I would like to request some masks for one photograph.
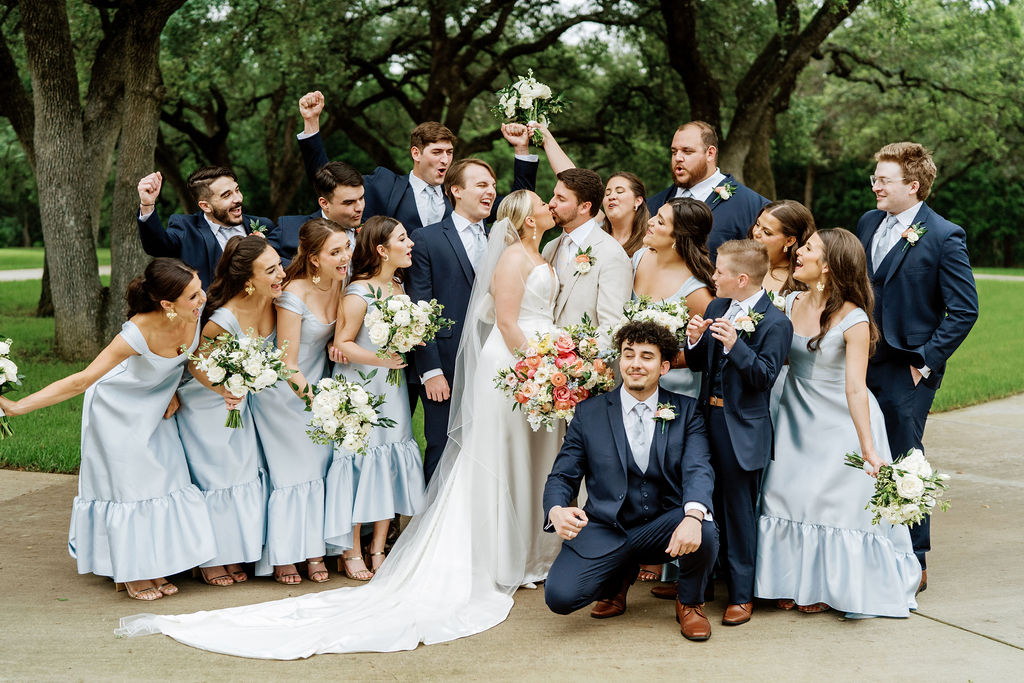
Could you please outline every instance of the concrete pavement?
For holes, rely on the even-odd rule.
[[[907,620],[883,619],[848,621],[836,612],[813,615],[779,611],[766,602],[757,604],[752,622],[732,629],[719,625],[724,603],[708,606],[714,633],[707,643],[692,643],[680,637],[671,603],[653,599],[639,584],[631,591],[627,614],[608,621],[591,620],[585,611],[563,618],[546,610],[541,591],[519,590],[509,620],[488,632],[461,640],[393,654],[323,655],[296,662],[254,661],[197,651],[160,635],[118,640],[112,634],[120,617],[138,612],[177,613],[231,606],[349,585],[349,581],[335,574],[323,587],[307,581],[291,589],[263,579],[228,588],[211,587],[179,576],[180,595],[152,603],[136,602],[114,592],[112,582],[91,575],[79,576],[65,550],[69,513],[77,482],[73,476],[0,471],[0,606],[0,678],[24,680],[81,679],[197,680],[312,679],[323,677],[357,677],[361,680],[730,680],[845,681],[909,679],[995,681],[1019,679],[1024,668],[1024,532],[1020,521],[1024,514],[1024,394],[930,417],[926,438],[929,460],[952,477],[950,511],[937,514],[932,526],[934,550],[929,556],[929,589],[919,596],[920,610]]]

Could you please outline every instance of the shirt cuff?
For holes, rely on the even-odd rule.
[[[427,371],[420,375],[420,379],[421,383],[425,383],[428,380],[439,375],[443,375],[443,371],[439,368],[436,368],[431,370]]]
[[[146,213],[143,214],[140,209],[140,212],[138,218],[140,221],[144,221],[148,219],[148,217],[154,213],[154,211],[150,211]]]
[[[309,133],[301,132],[296,135],[298,141],[299,140],[303,140],[313,136],[319,134],[319,130],[317,133]]]
[[[515,159],[518,160],[528,162],[532,162],[536,163],[539,162],[539,155],[535,154],[515,154]]]
[[[919,370],[924,378],[928,378],[932,372],[930,368],[926,365],[925,365],[918,369]]]
[[[684,514],[692,510],[696,510],[702,513],[704,521],[713,521],[712,516],[708,511],[707,507],[700,503],[692,500],[684,505]]]

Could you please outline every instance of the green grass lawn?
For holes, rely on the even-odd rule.
[[[7,270],[37,268],[42,268],[44,263],[44,248],[39,247],[31,248],[0,248],[0,270]],[[96,249],[99,265],[110,265],[110,250],[106,248]]]
[[[951,359],[933,408],[936,412],[965,406],[1024,391],[1024,356],[1019,351],[1024,315],[1024,283],[983,280],[977,283],[981,302],[981,316],[970,336]],[[78,468],[82,396],[11,421],[16,437],[0,442],[0,467],[41,471],[74,473]],[[51,352],[53,320],[33,317],[40,286],[38,281],[0,283],[0,336],[14,339],[13,358],[25,376],[25,392],[34,391],[57,379],[85,367],[83,363],[66,363],[54,359]],[[421,449],[425,448],[422,430],[422,410],[418,409],[413,419],[413,430]]]

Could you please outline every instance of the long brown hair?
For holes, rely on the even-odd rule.
[[[319,254],[325,242],[332,234],[345,232],[345,228],[335,222],[325,218],[314,218],[307,221],[299,228],[299,243],[296,255],[289,265],[285,272],[285,282],[310,277],[316,274],[315,267],[310,261],[310,256]]]
[[[608,184],[615,178],[623,178],[635,196],[641,199],[640,205],[633,213],[630,236],[623,247],[630,258],[643,246],[643,241],[650,217],[650,213],[646,201],[647,195],[645,186],[639,177],[629,171],[621,171],[612,174],[608,180]],[[608,233],[612,233],[610,220],[606,219],[602,228]]]
[[[128,304],[127,319],[137,314],[160,310],[160,300],[175,301],[192,281],[197,271],[177,258],[160,257],[154,259],[147,265],[144,274],[133,279],[126,289],[125,298]]]
[[[690,198],[676,198],[667,202],[672,210],[672,225],[675,249],[687,265],[694,277],[706,285],[713,294],[715,290],[712,277],[714,272],[710,259],[707,243],[713,224],[713,214],[704,202]]]
[[[269,248],[273,249],[262,236],[255,234],[244,236],[233,236],[228,240],[216,268],[214,278],[207,292],[207,303],[204,309],[202,318],[204,326],[214,312],[243,290],[247,281],[253,274],[253,263]]]
[[[807,289],[806,285],[794,279],[793,274],[795,268],[797,256],[797,250],[804,245],[809,237],[816,232],[815,222],[812,214],[802,203],[792,200],[785,199],[771,202],[763,207],[757,219],[766,214],[778,220],[782,227],[782,234],[787,237],[794,237],[796,241],[790,248],[788,252],[788,269],[787,278],[780,292],[783,295],[793,291],[803,291]],[[753,238],[756,221],[748,231],[747,238]]]
[[[840,228],[817,231],[824,245],[823,256],[823,265],[827,265],[829,269],[826,287],[826,305],[820,316],[818,334],[810,339],[807,344],[808,351],[816,351],[825,335],[830,328],[830,321],[847,301],[864,310],[868,317],[870,332],[870,344],[869,353],[873,353],[878,337],[878,331],[873,319],[874,299],[873,289],[867,274],[866,254],[862,244],[850,231]]]
[[[386,246],[396,226],[400,225],[399,221],[394,218],[386,216],[374,216],[367,220],[359,232],[352,260],[352,280],[364,280],[372,278],[381,272],[383,260],[375,248],[379,245]],[[395,275],[397,281],[402,282],[402,269],[397,269]]]

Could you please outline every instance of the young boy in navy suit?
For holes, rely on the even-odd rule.
[[[720,531],[719,563],[728,585],[729,603],[721,623],[734,626],[751,620],[756,542],[756,508],[763,471],[772,456],[773,432],[769,409],[770,391],[787,356],[794,333],[789,319],[773,305],[761,285],[769,265],[768,253],[760,243],[750,239],[729,241],[720,246],[713,279],[719,296],[708,305],[704,317],[694,314],[687,326],[688,343],[684,353],[689,367],[703,372],[699,402],[705,414],[715,474],[714,505]]]

